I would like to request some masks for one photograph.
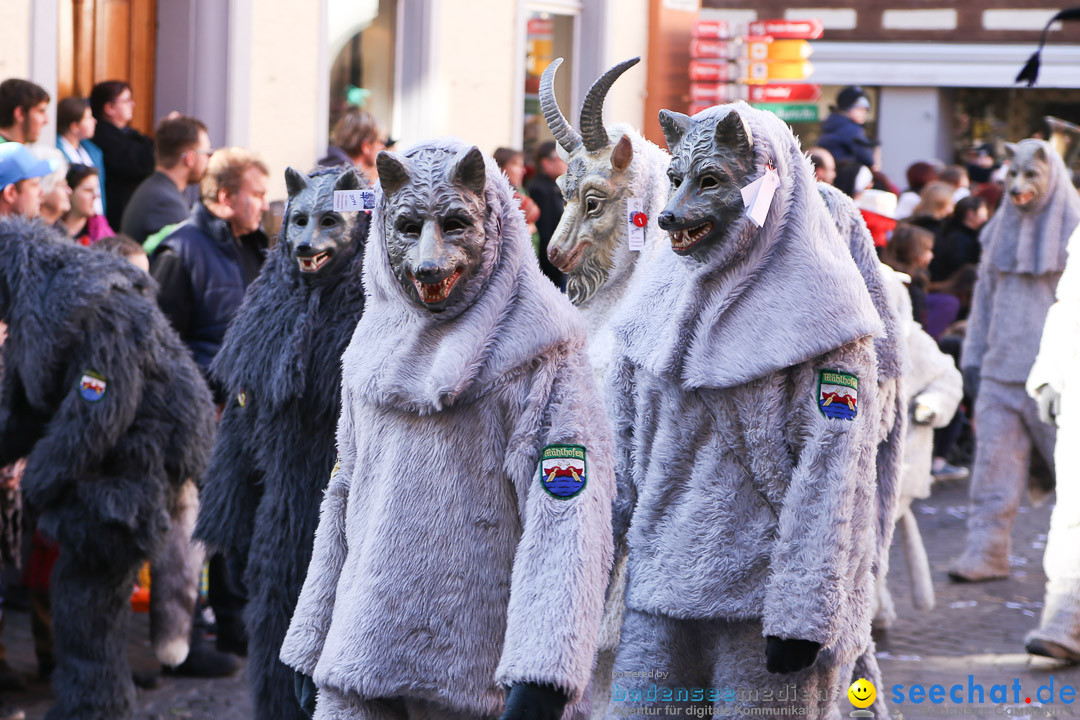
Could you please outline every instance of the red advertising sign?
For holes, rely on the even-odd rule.
[[[690,55],[694,58],[727,59],[732,59],[734,56],[734,49],[731,44],[723,40],[701,39],[695,39],[691,41]]]
[[[733,101],[740,98],[740,91],[739,86],[735,85],[714,83],[691,83],[690,88],[690,99],[694,102],[704,102],[710,104],[715,104]]]
[[[734,81],[736,78],[736,74],[729,63],[723,62],[708,62],[695,60],[690,62],[689,69],[689,77],[692,82],[709,83],[720,83]]]
[[[817,39],[821,37],[824,29],[821,21],[817,19],[800,20],[769,19],[749,23],[749,34],[754,35],[767,35],[777,39]]]
[[[749,87],[749,102],[754,103],[778,102],[815,101],[821,97],[821,89],[820,85],[808,83],[771,83],[764,85],[757,85]]]
[[[698,20],[693,23],[692,30],[692,35],[694,38],[707,39],[717,39],[722,40],[731,38],[731,27],[727,21],[719,20]]]
[[[690,103],[689,109],[689,113],[691,116],[696,114],[717,104],[705,101],[694,101]]]

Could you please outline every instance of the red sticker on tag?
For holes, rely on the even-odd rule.
[[[635,212],[632,217],[633,222],[635,226],[642,228],[647,226],[648,222],[648,217],[645,213],[641,212]]]

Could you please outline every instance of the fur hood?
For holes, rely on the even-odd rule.
[[[1018,143],[1018,149],[1041,144],[1051,171],[1050,185],[1039,206],[1028,213],[1019,211],[1006,195],[997,211],[981,232],[980,238],[990,265],[999,271],[1037,275],[1062,271],[1065,265],[1068,237],[1080,222],[1080,197],[1070,181],[1069,174],[1060,155],[1042,140],[1028,139]]]
[[[386,198],[378,187],[364,272],[365,313],[357,326],[351,345],[356,351],[351,376],[365,379],[356,391],[371,402],[423,414],[436,412],[461,400],[478,397],[503,374],[571,339],[584,343],[584,323],[566,298],[542,275],[529,242],[523,218],[508,182],[493,160],[486,158],[486,240],[482,274],[472,280],[465,299],[454,309],[437,314],[415,305],[399,285],[390,266],[386,241],[393,229],[385,216]],[[441,139],[418,144],[405,153],[406,158],[427,152],[441,152],[453,156],[470,148],[456,139]]]
[[[722,242],[703,258],[678,256],[668,246],[656,253],[654,270],[632,289],[633,300],[624,304],[614,320],[615,332],[633,361],[657,374],[675,374],[684,387],[731,387],[801,363],[863,337],[880,335],[883,329],[865,285],[816,188],[809,166],[789,128],[772,113],[756,110],[741,102],[705,110],[693,117],[694,123],[718,119],[730,112],[738,112],[750,129],[758,176],[768,164],[775,168],[781,179],[763,228],[758,229],[747,222],[735,224],[755,236],[749,250],[725,268],[718,263]],[[750,339],[756,347],[767,348],[767,352],[745,352]],[[650,313],[632,313],[632,309],[649,306]]]

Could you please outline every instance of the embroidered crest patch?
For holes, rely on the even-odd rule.
[[[79,390],[80,396],[84,399],[90,402],[96,402],[101,400],[107,388],[107,382],[103,375],[92,370],[86,370],[80,379]]]
[[[587,480],[586,459],[586,448],[580,445],[554,444],[544,447],[540,459],[540,480],[543,487],[549,494],[559,499],[568,499],[574,497],[584,489]]]
[[[835,370],[822,370],[819,374],[818,397],[819,409],[826,418],[844,420],[854,420],[857,415],[858,407],[858,378],[853,374]]]

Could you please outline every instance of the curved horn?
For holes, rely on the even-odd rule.
[[[540,81],[539,94],[541,109],[545,119],[556,140],[567,153],[572,153],[581,146],[582,142],[581,136],[574,130],[561,112],[555,97],[553,83],[556,70],[563,62],[562,58],[557,58],[549,64],[543,73]]]
[[[602,114],[604,101],[611,86],[620,75],[640,61],[639,56],[618,64],[607,71],[592,85],[587,94],[582,106],[579,123],[585,148],[589,151],[595,151],[607,146],[609,142],[607,132],[603,124]]]

